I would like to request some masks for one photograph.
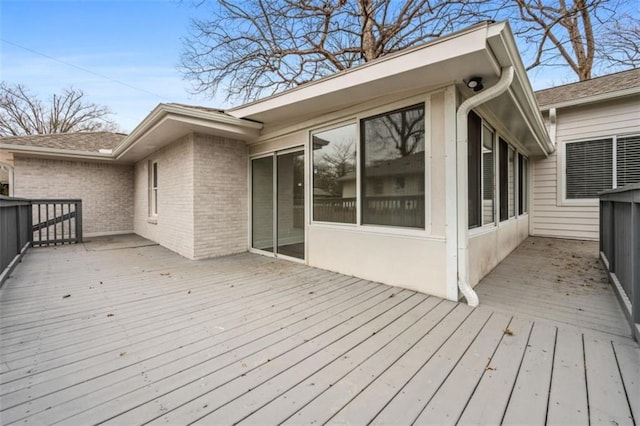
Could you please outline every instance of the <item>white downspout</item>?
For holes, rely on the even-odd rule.
[[[457,234],[458,288],[467,300],[468,305],[474,307],[479,304],[478,296],[469,284],[468,234],[468,125],[467,118],[470,111],[481,104],[502,94],[509,88],[513,80],[514,71],[512,66],[503,67],[499,81],[496,84],[482,92],[464,101],[457,110],[457,123],[456,128],[457,140]]]

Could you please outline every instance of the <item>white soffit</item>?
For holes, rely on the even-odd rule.
[[[487,24],[482,24],[416,48],[393,54],[372,62],[261,100],[228,110],[227,113],[236,117],[254,120],[271,125],[281,122],[290,122],[303,117],[318,115],[396,93],[424,89],[462,80],[474,75],[491,76],[499,76],[500,68],[486,48]]]
[[[131,162],[139,161],[155,151],[191,133],[198,133],[223,137],[246,141],[258,137],[262,124],[232,117],[218,112],[201,111],[176,105],[159,104],[143,121],[113,152],[118,161]]]

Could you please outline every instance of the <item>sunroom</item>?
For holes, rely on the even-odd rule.
[[[553,151],[507,23],[484,23],[455,34],[275,96],[227,111],[231,116],[259,122],[264,126],[259,137],[249,141],[249,249],[254,252],[301,261],[310,265],[457,300],[459,287],[472,286],[529,235],[529,161]],[[481,86],[467,87],[472,79]]]

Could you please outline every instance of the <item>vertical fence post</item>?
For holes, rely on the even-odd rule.
[[[631,227],[630,231],[632,236],[631,239],[631,254],[630,258],[631,264],[631,288],[632,312],[633,322],[636,324],[640,324],[640,244],[640,199],[636,200],[631,199]]]
[[[82,215],[82,200],[78,200],[76,204],[76,243],[82,243],[83,241],[83,235],[82,222],[83,224]]]

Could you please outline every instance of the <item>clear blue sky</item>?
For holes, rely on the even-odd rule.
[[[225,108],[229,106],[220,100],[188,93],[189,82],[183,80],[177,67],[180,61],[181,37],[187,36],[190,17],[201,11],[195,8],[191,0],[86,0],[82,1],[66,0],[33,1],[28,0],[0,0],[0,79],[13,83],[23,83],[43,99],[70,86],[83,90],[90,101],[109,106],[114,113],[114,119],[124,131],[130,131],[160,102],[177,102]],[[555,69],[535,72],[529,75],[535,90],[576,80],[568,70]]]
[[[181,38],[187,35],[190,16],[197,12],[188,0],[182,3],[176,0],[49,1],[1,0],[0,5],[1,47],[0,78],[13,83],[23,83],[43,98],[70,86],[83,90],[90,101],[109,106],[114,113],[114,118],[125,131],[131,131],[159,102],[177,102],[222,107],[223,103],[200,96],[191,95],[188,91],[189,82],[183,80],[177,68],[180,60]]]

